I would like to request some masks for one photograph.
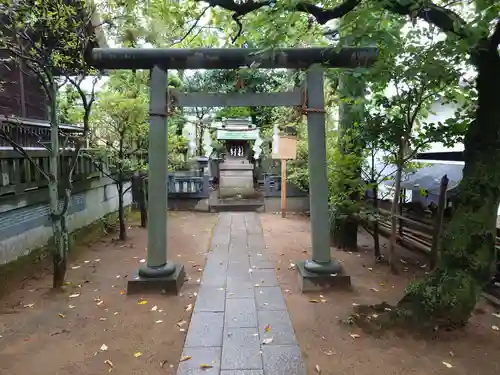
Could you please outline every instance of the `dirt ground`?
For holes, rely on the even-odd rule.
[[[191,313],[185,307],[194,303],[209,241],[217,216],[208,214],[180,213],[171,213],[168,232],[169,248],[169,259],[184,264],[190,280],[185,283],[181,297],[161,295],[127,296],[124,292],[128,278],[137,270],[146,254],[147,231],[132,224],[129,230],[130,239],[125,243],[114,240],[115,234],[96,241],[75,252],[68,268],[67,285],[64,292],[55,293],[50,290],[51,275],[47,273],[35,278],[28,278],[0,300],[0,374],[70,375],[115,373],[122,375],[132,374],[139,375],[174,374],[180,357]]]
[[[373,261],[370,236],[360,233],[360,250],[357,254],[333,250],[333,256],[340,260],[351,277],[353,287],[351,291],[331,291],[323,293],[301,294],[298,289],[297,271],[289,268],[296,260],[309,258],[311,249],[309,220],[302,216],[292,216],[284,219],[274,214],[262,214],[261,219],[268,250],[276,263],[277,271],[296,334],[308,367],[308,375],[317,374],[316,365],[320,368],[322,375],[378,375],[403,374],[426,375],[435,374],[472,375],[476,374],[491,375],[500,373],[500,332],[494,330],[492,326],[500,326],[500,318],[493,315],[497,311],[482,300],[478,305],[469,325],[463,332],[443,333],[433,340],[416,339],[407,335],[396,335],[389,333],[377,338],[339,321],[352,313],[353,304],[371,304],[383,301],[394,303],[401,297],[407,282],[424,274],[426,260],[420,255],[399,249],[398,253],[402,258],[399,276],[392,275],[386,265],[376,265]],[[386,241],[382,240],[382,250],[387,249]],[[317,299],[321,303],[312,303],[309,299]]]

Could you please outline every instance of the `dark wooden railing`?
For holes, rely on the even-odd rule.
[[[40,169],[48,173],[50,168],[49,151],[45,150],[27,150],[28,158],[13,150],[0,150],[0,196],[5,195],[20,194],[37,189],[46,187],[48,184],[47,178],[40,172]],[[76,182],[93,178],[100,178],[102,174],[92,160],[87,158],[79,157],[73,171],[72,180]],[[74,151],[69,150],[64,152],[60,158],[59,173],[59,177],[62,182],[68,174],[74,159],[76,155]]]
[[[18,145],[27,148],[34,148],[43,149],[43,144],[50,144],[50,138],[51,132],[50,125],[48,121],[15,117],[8,117],[0,115],[0,147],[5,148],[11,148],[11,144],[5,139],[1,135],[4,134]],[[77,126],[61,124],[59,127],[59,141],[62,146],[67,142],[67,147],[72,147],[73,137],[83,133],[83,129]]]

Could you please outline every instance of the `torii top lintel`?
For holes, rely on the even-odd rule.
[[[159,66],[165,69],[234,69],[244,67],[274,69],[272,68],[305,69],[315,64],[320,64],[326,67],[337,68],[348,68],[369,67],[375,62],[378,56],[378,49],[374,47],[356,48],[352,47],[340,49],[312,47],[314,48],[290,48],[269,50],[240,48],[207,48],[185,49],[151,48],[96,48],[92,50],[92,65],[100,69],[150,69],[155,66]]]

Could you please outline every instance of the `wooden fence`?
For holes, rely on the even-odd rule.
[[[48,173],[50,166],[50,156],[48,150],[27,150],[28,157],[23,156],[19,152],[12,150],[0,150],[0,171],[1,175],[0,188],[0,196],[22,194],[26,192],[46,187],[48,182],[44,175],[40,173],[39,168]],[[83,157],[79,157],[75,166],[72,178],[74,182],[102,177],[102,173],[92,160]],[[59,159],[59,177],[62,183],[66,177],[76,155],[74,151],[69,150],[64,152]]]

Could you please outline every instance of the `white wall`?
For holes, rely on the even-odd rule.
[[[108,214],[118,210],[118,196],[116,187],[113,183],[108,185],[98,186],[79,194],[85,203],[83,209],[68,215],[68,227],[71,232],[89,225]],[[12,261],[21,256],[29,254],[30,252],[47,244],[52,237],[52,229],[50,225],[45,225],[41,223],[39,226],[30,229],[4,239],[0,243],[0,264],[4,264]],[[124,202],[126,206],[130,205],[132,201],[131,191],[125,193]],[[28,211],[26,214],[28,220],[36,215],[36,211],[31,213]],[[33,205],[33,211],[38,210],[39,205]]]

